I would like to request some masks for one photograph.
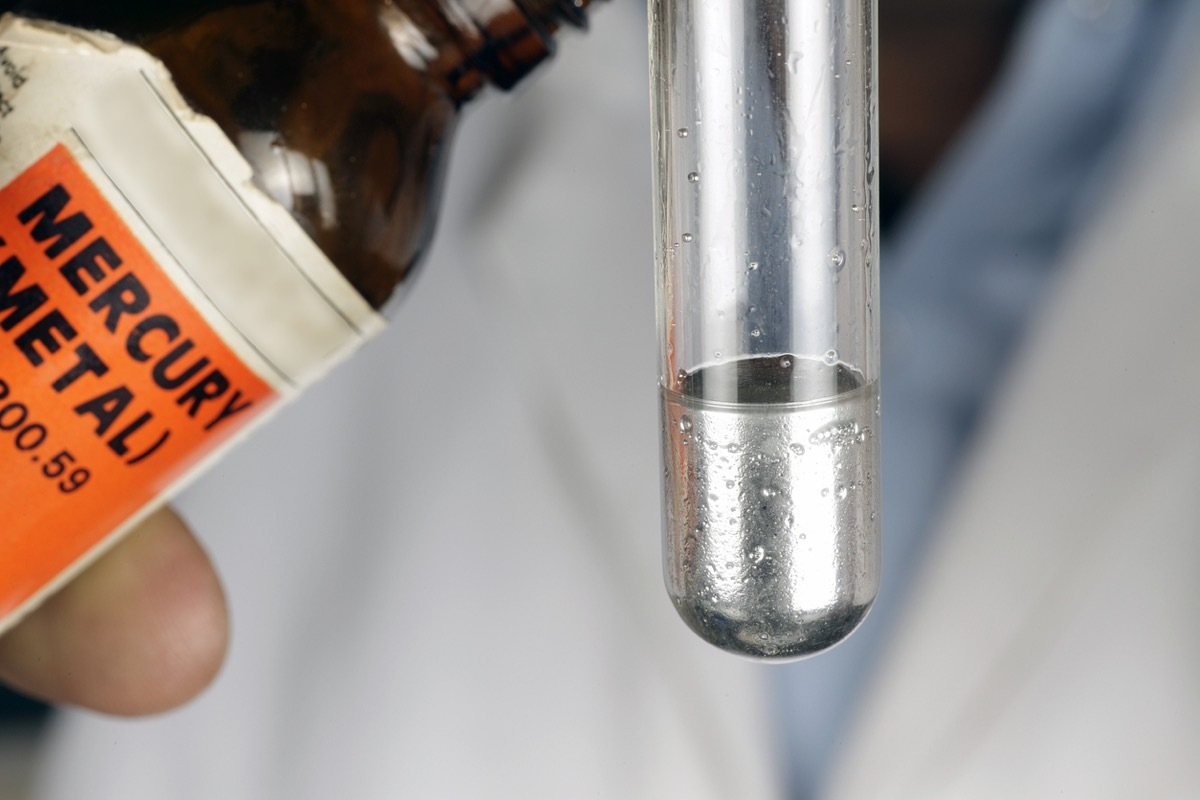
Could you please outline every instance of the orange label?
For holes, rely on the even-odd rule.
[[[230,349],[149,254],[64,146],[58,145],[0,191],[0,619],[4,619],[81,558],[276,399],[273,390]]]

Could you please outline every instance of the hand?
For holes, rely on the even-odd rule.
[[[174,512],[162,508],[0,639],[0,680],[19,691],[50,702],[70,704],[117,715],[140,715],[166,711],[192,698],[213,680],[222,662],[227,645],[228,621],[223,591],[207,555]]]

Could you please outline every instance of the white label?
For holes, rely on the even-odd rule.
[[[285,395],[310,383],[384,325],[383,320],[350,285],[284,208],[254,185],[249,164],[213,121],[190,110],[173,86],[163,65],[144,51],[106,36],[8,16],[0,20],[0,67],[9,73],[0,102],[0,186],[6,183],[56,143],[64,143],[163,266],[229,343]],[[311,165],[313,175],[324,175],[323,165]]]
[[[106,36],[5,15],[0,18],[0,513],[0,632],[13,623],[216,459],[278,406],[383,327],[383,320],[352,288],[285,209],[252,183],[252,169],[214,122],[189,110],[161,64],[143,51]],[[308,174],[316,191],[329,179],[322,166],[288,153],[297,175]],[[253,133],[244,145],[263,147]]]

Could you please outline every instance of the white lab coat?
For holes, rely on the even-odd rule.
[[[830,798],[949,798],[1079,798],[1200,798],[1200,578],[1200,418],[1193,411],[1200,403],[1200,315],[1195,310],[1200,297],[1200,60],[1194,57],[1167,117],[1141,137],[1084,237],[1068,252],[1059,277],[962,472],[913,595],[838,762]]]
[[[591,35],[566,39],[554,67],[519,97],[478,110],[463,125],[438,247],[391,330],[228,459],[181,502],[227,580],[234,624],[231,660],[211,691],[182,711],[145,721],[118,721],[78,712],[61,715],[48,738],[37,795],[46,800],[305,800],[312,798],[775,798],[783,792],[765,668],[717,652],[694,638],[674,616],[659,579],[659,496],[644,31],[639,5],[612,3],[595,13]],[[1200,187],[1200,117],[1193,106],[1189,128],[1174,127],[1112,196],[1132,202],[1102,218],[1072,261],[966,470],[920,585],[841,755],[831,794],[839,798],[1184,797],[1200,785],[1188,755],[1200,752],[1195,566],[1197,561],[1200,378],[1190,364],[1200,333],[1192,305],[1200,273],[1179,265],[1200,251],[1195,198]]]

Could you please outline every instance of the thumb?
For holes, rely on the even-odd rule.
[[[171,510],[162,508],[0,639],[0,679],[19,691],[50,702],[70,704],[119,715],[141,715],[168,710],[192,698],[213,680],[225,655],[228,635],[227,611],[221,585],[206,554],[182,522]]]

